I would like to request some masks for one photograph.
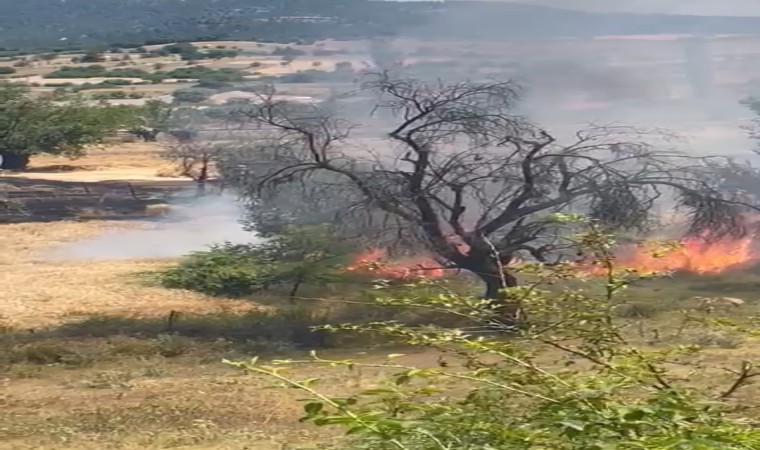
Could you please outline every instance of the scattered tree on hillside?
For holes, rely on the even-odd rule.
[[[690,232],[722,234],[745,231],[739,217],[749,206],[712,186],[713,160],[654,149],[637,130],[618,126],[594,126],[578,132],[570,142],[563,143],[554,135],[516,115],[517,88],[510,82],[470,82],[429,84],[413,79],[392,79],[383,74],[364,86],[379,96],[376,110],[391,113],[396,121],[387,134],[387,147],[373,152],[351,142],[353,125],[316,104],[293,109],[272,95],[264,95],[246,112],[248,119],[262,128],[264,135],[246,161],[237,162],[246,184],[260,191],[294,183],[305,185],[320,182],[350,203],[349,208],[355,215],[376,221],[383,216],[382,231],[394,238],[405,239],[436,254],[448,267],[464,269],[479,277],[486,286],[485,296],[501,305],[505,316],[513,317],[519,312],[502,294],[504,288],[518,285],[516,277],[506,267],[519,256],[550,262],[567,246],[563,225],[550,219],[557,212],[582,212],[598,220],[611,230],[642,229],[651,224],[653,204],[668,194],[691,218]]]
[[[172,117],[175,110],[172,106],[158,100],[147,101],[144,106],[140,108],[138,113],[135,117],[135,122],[130,128],[129,132],[147,142],[155,142],[160,133],[170,130]]]
[[[200,103],[210,98],[214,93],[214,89],[198,88],[188,88],[184,89],[179,89],[173,92],[174,101],[178,103]]]
[[[181,176],[188,177],[196,183],[196,195],[200,197],[205,195],[207,183],[215,164],[229,148],[228,144],[222,142],[201,139],[194,133],[188,132],[184,133],[173,132],[163,144],[164,150],[163,157],[176,163]]]
[[[131,110],[117,107],[98,106],[94,107],[85,105],[78,98],[56,99],[34,98],[28,95],[27,87],[15,84],[0,84],[0,155],[3,159],[2,168],[9,170],[23,170],[27,165],[31,155],[42,153],[75,157],[82,155],[88,145],[100,142],[108,132],[118,129],[131,121]]]
[[[79,62],[84,63],[92,63],[103,62],[107,59],[103,56],[102,52],[96,49],[88,50],[84,55],[79,58]]]
[[[48,63],[48,64],[58,58],[58,54],[56,53],[47,53],[40,55],[40,58]]]

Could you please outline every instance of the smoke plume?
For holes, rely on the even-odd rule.
[[[185,205],[176,204],[171,206],[170,213],[158,221],[145,222],[145,226],[138,229],[107,233],[90,239],[59,247],[49,256],[55,259],[104,260],[167,258],[179,257],[190,252],[203,250],[214,244],[228,242],[239,244],[256,242],[260,239],[253,233],[245,230],[239,221],[241,216],[241,206],[230,196],[209,196]]]

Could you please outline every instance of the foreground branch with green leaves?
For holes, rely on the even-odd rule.
[[[380,334],[402,344],[432,348],[438,353],[438,365],[419,366],[402,363],[404,355],[389,355],[385,361],[371,362],[324,359],[313,352],[311,360],[227,362],[249,373],[269,377],[282,386],[301,390],[308,394],[304,419],[320,426],[342,426],[349,436],[340,448],[371,450],[565,449],[570,450],[645,449],[760,449],[760,430],[731,399],[760,375],[749,360],[737,370],[704,366],[699,360],[704,350],[697,346],[639,342],[636,338],[635,321],[621,319],[615,311],[626,306],[624,290],[640,276],[615,265],[611,255],[616,240],[592,221],[564,214],[556,220],[580,224],[584,231],[572,237],[572,242],[604,268],[604,275],[590,279],[571,265],[530,264],[520,268],[526,284],[506,290],[506,295],[520,306],[525,319],[519,328],[501,323],[491,302],[459,295],[441,284],[436,295],[431,295],[430,284],[377,289],[376,304],[434,311],[456,317],[463,325],[457,329],[437,326],[409,326],[394,321],[323,327],[329,331]],[[379,387],[338,398],[321,393],[318,379],[300,380],[288,375],[289,367],[315,364],[352,370],[370,367],[388,370],[388,379]],[[755,320],[740,324],[718,319],[705,312],[689,311],[671,332],[676,335],[688,328],[718,327],[753,336]],[[708,378],[709,386],[692,381],[697,375]],[[716,370],[731,377],[708,376]]]

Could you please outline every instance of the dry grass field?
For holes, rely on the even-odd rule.
[[[240,373],[221,363],[223,358],[244,359],[259,352],[259,343],[212,336],[216,331],[231,327],[256,327],[255,314],[272,308],[266,298],[258,302],[214,298],[187,291],[165,289],[147,280],[142,274],[172,265],[173,260],[65,260],[50,256],[61,246],[105,233],[145,226],[139,222],[91,220],[0,224],[0,446],[0,450],[51,449],[60,450],[141,449],[226,450],[314,450],[341,441],[336,432],[300,423],[302,393],[270,388],[270,381]],[[173,165],[158,157],[156,145],[128,142],[92,149],[87,157],[76,159],[34,157],[29,172],[3,176],[41,180],[92,183],[103,181],[172,181]],[[737,313],[744,316],[760,312],[760,274],[730,274],[719,280],[688,279],[654,285],[635,292],[646,314],[688,305],[684,300],[715,284],[721,295],[736,295],[747,300],[748,305]],[[704,333],[688,336],[687,344],[697,343],[710,348],[701,356],[708,372],[682,375],[699,384],[730,377],[720,367],[737,367],[742,360],[758,361],[760,349],[755,342],[735,340],[728,336]],[[383,374],[378,371],[345,373],[304,366],[303,377],[321,377],[327,394],[341,393],[355,389],[377,387]],[[760,411],[749,404],[760,404],[760,386],[750,386],[736,400],[747,405],[747,415],[760,417]],[[420,351],[398,361],[423,366],[436,363],[436,354]],[[172,312],[179,313],[178,323],[196,334],[191,336],[170,333]],[[364,355],[361,350],[329,351],[335,357],[380,358],[377,354]],[[651,328],[669,325],[668,319],[652,319]],[[285,347],[280,354],[299,355],[300,351]]]
[[[119,323],[140,327],[141,321],[159,326],[172,310],[199,326],[233,320],[248,311],[264,308],[250,302],[219,299],[184,291],[164,289],[144,282],[138,274],[168,266],[169,260],[67,261],[48,257],[59,246],[101,234],[140,226],[132,222],[64,221],[47,223],[0,224],[0,426],[0,449],[207,449],[272,450],[314,448],[332,438],[297,422],[302,410],[296,392],[270,390],[267,380],[246,376],[220,363],[223,357],[246,358],[246,353],[234,349],[223,339],[202,340],[165,335],[146,337],[120,335]],[[81,169],[65,172],[72,180],[93,181],[92,173],[122,174],[152,176],[156,168],[155,152],[139,146],[114,146],[104,153],[69,162]],[[327,385],[337,390],[356,384],[371,386],[376,376],[364,373],[361,377],[328,375]],[[39,169],[61,164],[56,158],[36,158],[29,176],[55,175]],[[77,322],[90,317],[100,318],[90,330],[77,329]]]
[[[171,310],[193,313],[246,310],[252,308],[249,302],[214,300],[192,293],[144,286],[130,275],[163,268],[169,263],[160,260],[72,261],[51,260],[50,255],[45,253],[62,243],[85,239],[99,233],[110,232],[133,226],[126,222],[83,222],[33,223],[0,225],[0,248],[4,249],[0,257],[0,297],[3,301],[0,317],[4,325],[16,328],[36,328],[101,314],[137,317],[168,315]]]
[[[160,149],[156,144],[144,143],[123,143],[121,144],[110,144],[89,149],[88,154],[84,157],[72,160],[67,158],[51,156],[39,156],[34,158],[30,165],[29,169],[22,174],[7,174],[4,176],[44,180],[86,182],[132,180],[138,181],[173,180],[187,180],[174,176],[176,169],[171,162],[160,158],[159,153]]]

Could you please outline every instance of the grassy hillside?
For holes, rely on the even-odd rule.
[[[365,0],[290,0],[286,1],[244,0],[222,0],[215,2],[196,0],[102,0],[96,3],[86,0],[53,1],[49,0],[32,0],[19,4],[1,0],[0,6],[6,13],[0,17],[0,48],[67,48],[89,46],[114,46],[128,47],[185,40],[207,40],[238,39],[281,42],[308,41],[320,39],[350,39],[394,35],[411,35],[432,38],[472,36],[490,38],[539,38],[612,34],[680,33],[754,33],[760,24],[760,18],[676,16],[620,14],[595,14],[533,5],[483,1],[424,2],[420,1],[396,2]]]

